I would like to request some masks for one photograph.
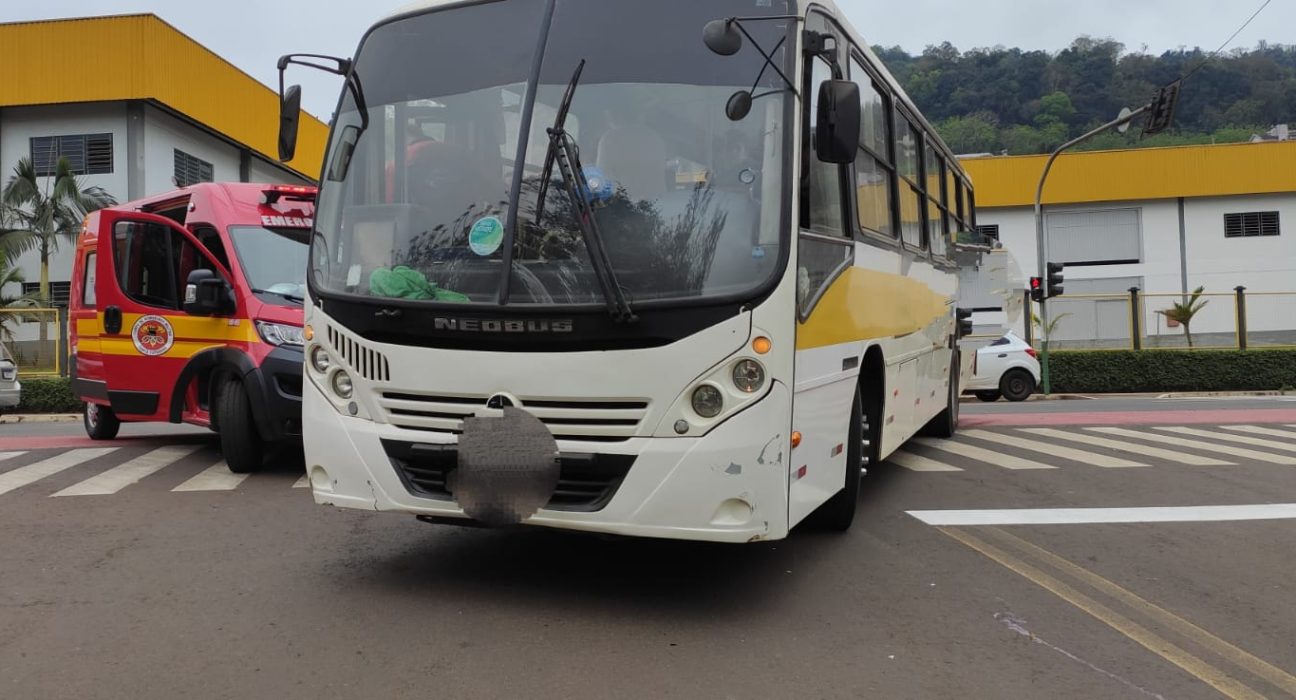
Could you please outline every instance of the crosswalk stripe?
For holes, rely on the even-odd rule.
[[[1231,466],[1233,463],[1209,457],[1204,457],[1177,451],[1105,438],[1094,435],[1089,435],[1048,428],[1032,428],[1025,431],[1036,435],[1118,450],[1196,466]]]
[[[53,494],[53,497],[97,495],[108,495],[113,494],[170,465],[182,458],[200,449],[201,445],[172,445],[158,448]]]
[[[1009,435],[980,430],[969,430],[961,433],[966,436],[1003,445],[1032,451],[1104,468],[1122,468],[1145,467],[1149,465],[1120,458]]]
[[[9,452],[0,452],[0,461],[4,461],[27,453],[24,451],[13,451]]]
[[[0,475],[0,495],[4,494],[83,463],[114,452],[118,448],[86,448],[70,450],[38,462],[18,468]]]
[[[961,468],[902,450],[898,450],[889,457],[889,461],[912,471],[921,472],[955,472],[964,471]]]
[[[307,475],[304,475],[294,483],[293,488],[304,488],[308,487],[310,483]]]
[[[221,459],[211,466],[173,489],[174,492],[215,491],[224,491],[236,489],[249,475],[233,473],[229,469],[225,461]]]
[[[1276,455],[1248,449],[1179,437],[1112,427],[1090,427],[1085,430],[1173,445],[1177,447],[1188,448],[1271,463],[1291,466],[1296,464],[1296,459],[1282,455]]]
[[[1296,452],[1296,442],[1283,442],[1244,435],[1237,435],[1225,432],[1210,431],[1186,427],[1174,426],[1172,427],[1158,427],[1158,430],[1199,437],[1221,440],[1229,442],[1290,452]]]
[[[970,458],[1004,468],[1015,470],[1025,470],[1056,469],[1056,467],[1033,460],[1013,455],[998,452],[961,442],[951,440],[932,438],[920,438],[916,441],[922,445],[946,452]]]
[[[1296,441],[1296,432],[1286,430],[1256,426],[1248,425],[1224,425],[1219,428],[1231,431],[1250,433],[1250,434],[1271,436]]]

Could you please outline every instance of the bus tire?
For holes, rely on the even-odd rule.
[[[979,391],[975,392],[976,398],[983,402],[997,402],[1002,396],[998,390],[988,391]]]
[[[1015,402],[1024,401],[1035,393],[1036,387],[1034,377],[1027,371],[1019,368],[1010,370],[1003,375],[1000,384],[1000,392],[1007,400]]]
[[[958,352],[952,355],[949,375],[950,379],[947,395],[947,406],[925,426],[921,432],[925,435],[940,438],[951,438],[956,433],[959,421],[959,413],[960,405],[958,388],[960,377],[960,366]]]
[[[254,424],[247,392],[240,380],[232,379],[223,385],[216,399],[216,409],[222,453],[231,472],[243,474],[258,471],[264,462],[265,445]]]
[[[89,402],[85,402],[83,410],[83,422],[87,435],[93,440],[111,440],[117,437],[120,427],[120,421],[113,410],[109,407],[96,404]]]
[[[863,461],[876,454],[876,448],[872,443],[871,437],[874,433],[868,412],[864,410],[860,391],[857,386],[852,408],[847,440],[846,463],[844,488],[821,506],[817,518],[825,528],[845,533],[851,526],[856,514],[861,482],[864,470],[871,466]]]

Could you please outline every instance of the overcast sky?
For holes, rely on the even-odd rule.
[[[1154,53],[1181,47],[1214,50],[1259,7],[1261,0],[946,0],[838,0],[856,27],[870,44],[898,45],[916,54],[926,46],[948,40],[960,49],[1000,45],[1049,50],[1063,49],[1076,36],[1112,37],[1134,51],[1145,48]],[[219,0],[215,2],[192,2],[188,0],[48,0],[38,3],[20,3],[10,0],[0,3],[0,22],[47,18],[143,12],[154,13],[263,82],[276,85],[275,61],[281,54],[296,51],[350,56],[366,26],[407,0],[373,0],[362,2],[307,0]],[[1274,0],[1230,47],[1251,47],[1262,41],[1296,45],[1296,0]],[[340,83],[324,75],[298,69],[291,79],[304,85],[304,108],[326,118],[333,109]]]

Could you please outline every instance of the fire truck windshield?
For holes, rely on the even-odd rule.
[[[257,226],[231,226],[229,232],[240,265],[249,284],[256,292],[273,294],[299,304],[305,299],[305,274],[309,249],[307,244],[308,232],[304,229],[274,229]]]
[[[701,28],[709,20],[732,15],[783,15],[795,9],[789,0],[753,4],[750,0],[660,0],[649,3],[607,3],[602,0],[558,0],[546,35],[543,3],[508,1],[455,6],[380,24],[364,41],[354,66],[367,100],[369,127],[361,131],[361,117],[349,92],[342,96],[320,194],[310,281],[323,294],[457,303],[579,305],[606,303],[595,265],[591,264],[577,212],[591,208],[616,277],[630,304],[669,303],[751,294],[775,275],[786,245],[784,179],[793,97],[753,47],[726,58],[710,52],[701,40]],[[564,126],[579,154],[589,208],[567,195],[555,168],[540,217],[536,211],[550,128],[574,70],[583,59],[586,65]],[[753,36],[790,72],[793,21],[751,23]],[[726,119],[725,103],[736,90],[749,90],[759,74],[758,92],[772,91],[742,120]],[[529,88],[542,38],[538,83]]]

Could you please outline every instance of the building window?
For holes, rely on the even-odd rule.
[[[113,174],[113,135],[109,133],[96,134],[36,137],[30,138],[30,155],[37,177],[55,176],[58,162],[62,158],[66,158],[74,175]]]
[[[1280,235],[1279,218],[1279,212],[1275,211],[1257,212],[1230,214],[1225,214],[1225,238],[1268,236],[1276,236]]]
[[[175,148],[174,153],[174,175],[177,186],[186,187],[197,183],[214,181],[214,169],[212,164]]]
[[[1000,241],[999,225],[982,225],[975,227],[978,237],[983,240],[988,239],[996,241]]]
[[[71,282],[66,281],[60,282],[53,281],[49,282],[50,292],[49,306],[53,307],[67,307],[69,302]],[[39,282],[25,282],[22,286],[22,292],[24,296],[37,297],[40,291],[40,286]]]

